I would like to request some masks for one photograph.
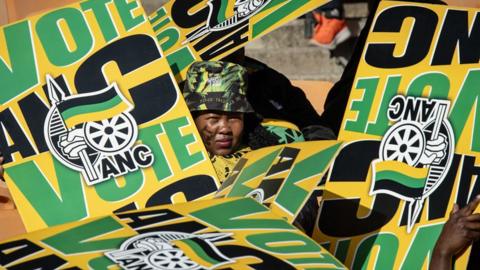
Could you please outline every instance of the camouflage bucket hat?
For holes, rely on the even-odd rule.
[[[236,64],[218,61],[200,61],[192,64],[188,71],[183,93],[184,98],[190,111],[215,110],[219,111],[248,113],[253,111],[252,107],[246,98],[247,82],[247,74],[246,69],[241,66]]]

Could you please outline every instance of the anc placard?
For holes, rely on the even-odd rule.
[[[267,208],[249,198],[234,198],[199,201],[138,210],[61,225],[20,236],[0,244],[0,266],[10,269],[105,269],[149,269],[168,270],[181,269],[185,270],[206,269],[346,269],[340,262],[315,242],[282,218],[272,214]]]
[[[189,112],[179,92],[166,60],[161,54],[149,22],[144,14],[139,2],[130,0],[116,0],[112,2],[92,0],[67,6],[5,26],[0,29],[0,80],[2,90],[0,94],[0,147],[5,159],[6,180],[28,231],[109,213],[115,210],[130,210],[154,205],[198,199],[214,193],[218,186],[216,176]]]
[[[187,69],[192,62],[202,60],[217,60],[228,55],[253,40],[266,34],[285,23],[296,18],[313,9],[329,2],[331,0],[194,0],[171,0],[149,17],[161,47],[178,81],[184,81]]]
[[[312,141],[295,143],[264,148],[247,153],[238,161],[231,174],[224,182],[215,197],[245,197],[252,197],[268,206],[276,214],[285,218],[292,223],[312,193],[316,189],[329,166],[334,159],[342,143],[337,141]]]
[[[320,211],[316,239],[330,246],[330,251],[351,269],[427,269],[436,240],[455,202],[463,207],[479,193],[480,151],[480,87],[479,50],[476,44],[480,44],[480,23],[479,10],[402,2],[382,1],[376,13],[356,75],[339,138],[346,141],[330,170]],[[479,246],[477,242],[456,260],[456,269],[476,269],[480,267]]]

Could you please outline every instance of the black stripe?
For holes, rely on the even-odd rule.
[[[117,96],[117,94],[112,85],[109,90],[100,94],[92,96],[77,97],[63,101],[58,106],[59,111],[62,112],[68,109],[79,106],[92,104],[101,103],[109,100]]]
[[[480,243],[479,241],[475,241],[472,246],[467,266],[467,270],[471,270],[480,269],[480,258],[479,254],[480,250]]]
[[[390,180],[381,180],[383,181],[376,182],[374,188],[374,190],[384,189],[386,190],[390,190],[397,193],[407,197],[414,198],[421,197],[423,194],[423,187],[419,188],[411,188],[394,181]]]
[[[208,256],[218,261],[223,262],[228,261],[221,257],[219,256],[211,246],[211,245],[204,240],[196,237],[194,238],[188,239],[191,240],[198,244],[205,252]]]

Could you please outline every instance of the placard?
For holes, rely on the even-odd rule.
[[[14,269],[55,269],[59,266],[63,269],[110,269],[114,267],[124,269],[158,269],[162,270],[185,269],[346,269],[341,263],[315,242],[281,218],[270,213],[267,208],[249,198],[207,200],[139,210],[66,224],[28,234],[0,243],[0,266]]]
[[[331,166],[321,207],[315,239],[330,246],[330,251],[351,269],[427,269],[436,240],[455,203],[464,206],[480,192],[479,178],[480,156],[479,83],[480,79],[478,50],[480,18],[477,9],[456,8],[439,5],[429,5],[406,2],[381,1],[375,16],[357,72],[340,133],[339,139],[347,141]],[[480,266],[479,245],[475,243],[456,259],[456,269],[475,269]]]
[[[292,223],[299,213],[312,193],[320,183],[326,171],[343,143],[336,141],[310,141],[269,147],[256,150],[245,154],[237,163],[232,173],[224,182],[215,197],[252,197],[269,207],[273,213],[283,217],[288,221]]]
[[[44,13],[0,28],[0,79],[2,86],[0,97],[0,148],[5,158],[5,178],[28,231],[110,213],[116,210],[136,209],[154,205],[187,201],[211,196],[217,190],[218,184],[213,168],[183,99],[180,94],[165,58],[161,53],[150,25],[138,1],[116,0],[112,2],[89,0]]]
[[[174,74],[179,82],[185,79],[187,69],[192,62],[202,60],[218,60],[230,54],[243,46],[247,43],[264,35],[284,24],[320,6],[329,2],[329,0],[210,0],[198,0],[194,1],[188,0],[171,0],[149,17],[161,47],[166,56]]]

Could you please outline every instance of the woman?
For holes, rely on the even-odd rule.
[[[232,63],[217,61],[202,61],[193,63],[188,71],[183,93],[184,98],[192,115],[203,142],[209,154],[218,176],[222,182],[232,170],[237,161],[246,153],[257,148],[278,144],[278,138],[270,133],[260,125],[260,120],[253,110],[246,97],[247,81],[247,72],[242,66]]]

